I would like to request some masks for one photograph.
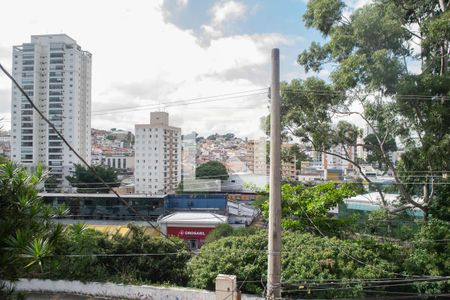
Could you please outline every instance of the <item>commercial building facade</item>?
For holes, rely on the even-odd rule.
[[[166,216],[158,220],[160,227],[162,233],[169,236],[175,236],[185,240],[188,242],[188,246],[193,250],[199,249],[204,243],[206,238],[211,231],[215,229],[218,224],[225,224],[229,221],[227,216],[208,212],[177,212]]]
[[[150,124],[139,124],[135,125],[135,189],[136,193],[151,194],[151,195],[160,194],[167,194],[174,193],[178,185],[181,181],[181,129],[176,127],[169,126],[169,115],[165,112],[152,112],[150,116]]]
[[[55,126],[82,157],[88,161],[91,161],[91,139],[90,135],[91,125],[91,54],[81,49],[75,40],[64,34],[30,36],[32,42],[13,47],[13,75],[34,103]],[[33,109],[26,99],[14,85],[12,91],[12,104],[11,159],[27,167],[34,167],[39,163],[47,167],[58,185],[62,184],[73,169],[74,163],[79,163],[79,159],[73,154],[57,135]]]

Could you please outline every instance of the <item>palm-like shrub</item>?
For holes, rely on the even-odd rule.
[[[38,194],[38,186],[46,179],[46,174],[39,165],[31,175],[25,169],[11,162],[7,162],[0,165],[0,278],[13,280],[19,276],[32,276],[39,277],[43,271],[43,263],[45,258],[51,255],[55,245],[61,237],[64,228],[59,224],[54,223],[51,219],[64,213],[61,209],[56,211],[49,206],[44,204]]]

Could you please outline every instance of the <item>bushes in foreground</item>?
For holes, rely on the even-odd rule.
[[[64,215],[64,208],[54,210],[43,204],[35,189],[46,176],[38,167],[37,174],[29,176],[24,169],[10,163],[0,166],[0,278],[13,280],[19,277],[62,279],[89,281],[108,281],[128,283],[166,283],[180,285],[190,284],[195,287],[212,289],[216,277],[219,273],[236,274],[243,292],[263,293],[267,266],[267,233],[250,228],[232,230],[226,225],[221,226],[208,240],[198,256],[192,257],[183,240],[176,238],[167,239],[145,235],[141,228],[130,225],[130,234],[126,236],[116,235],[111,237],[78,224],[65,227],[54,222],[51,218]],[[320,237],[310,234],[297,232],[285,232],[283,236],[282,269],[283,292],[287,296],[307,298],[328,297],[359,297],[368,294],[382,295],[386,292],[399,292],[435,294],[449,292],[449,281],[432,282],[418,281],[412,276],[447,276],[450,271],[449,241],[450,237],[450,225],[443,221],[431,220],[419,229],[412,239],[397,246],[390,244],[381,244],[372,239],[344,240],[331,237]],[[393,279],[411,279],[401,286],[387,286],[379,283],[391,284]],[[389,278],[383,281],[375,281],[382,278]]]
[[[383,256],[389,249],[372,249],[375,245],[341,241],[335,238],[327,238],[317,237],[310,234],[304,234],[285,232],[283,236],[282,269],[283,282],[290,283],[285,286],[286,290],[295,289],[290,294],[304,297],[351,296],[360,296],[357,286],[349,291],[336,292],[334,291],[317,293],[310,290],[315,286],[308,283],[312,280],[323,282],[330,280],[349,280],[353,278],[368,279],[386,277],[386,272],[395,272],[399,270],[394,262]],[[195,287],[212,289],[215,277],[220,273],[232,274],[237,275],[238,279],[246,282],[242,287],[243,291],[251,293],[261,293],[264,289],[264,283],[266,279],[267,259],[267,235],[265,231],[254,235],[242,237],[227,237],[206,245],[201,250],[200,254],[192,259],[189,265],[191,277],[190,283]],[[356,257],[362,261],[368,261],[367,265],[356,263],[349,255]],[[398,251],[397,247],[388,251]]]
[[[140,227],[129,225],[130,231],[127,236],[116,235],[111,238],[104,234],[91,229],[87,229],[83,224],[76,224],[68,227],[63,240],[55,251],[54,256],[48,258],[43,276],[55,279],[64,279],[88,281],[110,281],[126,283],[167,283],[179,285],[185,285],[187,281],[186,265],[191,256],[184,242],[177,238],[166,239],[161,237],[154,237],[146,235]]]
[[[426,283],[417,284],[411,281],[399,286],[391,286],[393,280],[398,279],[413,278],[407,275],[438,275],[426,270],[429,263],[422,260],[414,262],[415,248],[402,247],[389,244],[380,244],[371,239],[348,241],[331,238],[291,232],[284,232],[282,239],[283,244],[282,257],[282,270],[283,292],[285,296],[309,298],[362,297],[376,294],[380,295],[391,292],[428,293],[432,294],[445,292],[449,289],[445,281],[435,284]],[[205,245],[198,256],[192,258],[189,264],[190,284],[195,287],[213,289],[216,276],[220,273],[237,275],[239,281],[245,281],[244,284],[238,284],[244,292],[261,294],[264,290],[267,271],[267,235],[265,231],[249,236],[230,236]],[[428,257],[441,265],[435,267],[442,269],[439,275],[443,275],[446,271],[441,268],[448,268],[448,254],[441,254],[434,252],[439,258]],[[380,285],[381,279],[391,278]]]

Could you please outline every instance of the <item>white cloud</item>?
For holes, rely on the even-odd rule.
[[[177,5],[180,7],[186,7],[188,4],[188,0],[177,0]]]
[[[247,6],[240,2],[232,0],[227,1],[220,1],[214,4],[209,11],[211,18],[209,24],[205,24],[201,26],[202,31],[202,35],[199,36],[199,40],[202,44],[207,45],[211,40],[224,36],[226,31],[230,31],[236,21],[240,19],[244,18],[245,14],[249,11]],[[255,10],[257,10],[257,6],[255,6]],[[250,10],[253,11],[253,8]]]
[[[235,1],[231,0],[231,1],[218,2],[211,8],[210,12],[212,15],[212,24],[216,26],[220,26],[225,22],[231,22],[242,17],[245,13],[247,11],[247,7],[242,3]]]
[[[356,10],[363,7],[364,6],[373,2],[373,0],[345,0],[344,2],[348,8],[349,7],[352,10]]]
[[[199,45],[197,36],[191,30],[183,30],[164,20],[160,2],[155,6],[144,0],[135,0],[127,2],[128,13],[121,1],[109,1],[107,13],[98,14],[105,11],[104,3],[83,0],[68,14],[63,7],[55,7],[53,1],[26,2],[29,9],[22,12],[25,0],[7,2],[5,9],[12,11],[22,11],[21,22],[17,23],[16,17],[12,14],[6,15],[0,19],[0,27],[5,28],[11,24],[15,23],[15,30],[2,32],[2,46],[10,49],[14,45],[29,41],[31,34],[59,33],[64,32],[74,38],[82,47],[93,54],[92,85],[92,99],[93,111],[158,104],[183,99],[187,99],[266,87],[269,82],[270,49],[290,42],[285,36],[278,34],[216,36],[207,46]],[[184,132],[197,131],[203,134],[214,131],[225,130],[247,135],[259,132],[259,117],[267,113],[266,107],[267,103],[265,94],[240,98],[230,98],[223,101],[186,106],[168,107],[171,117]],[[133,130],[134,124],[148,122],[150,108],[106,115],[93,114],[92,123],[93,128],[121,128]],[[214,17],[218,22],[222,17],[224,21],[238,19],[238,10],[229,8]],[[10,91],[10,82],[0,75],[0,88],[7,88],[6,96]],[[10,99],[0,99],[0,106],[9,105]],[[90,10],[84,9],[88,3]],[[6,64],[11,65],[10,57]],[[152,110],[158,109],[154,105]]]
[[[349,19],[351,15],[354,11],[363,7],[364,6],[373,2],[373,0],[345,0],[344,2],[346,6],[347,7],[343,10],[343,14],[345,18]]]
[[[215,39],[223,36],[223,33],[219,30],[214,27],[215,26],[207,25],[202,25],[201,28],[206,36],[210,38]]]

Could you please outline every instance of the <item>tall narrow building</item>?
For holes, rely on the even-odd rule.
[[[83,158],[90,162],[91,150],[91,53],[82,50],[75,40],[64,34],[30,36],[32,42],[13,47],[13,75],[22,86],[34,103],[55,126]],[[12,130],[11,134],[12,142],[11,159],[28,167],[34,167],[39,163],[48,168],[51,176],[55,179],[57,186],[61,186],[66,183],[65,176],[69,175],[75,163],[79,163],[78,159],[63,143],[57,135],[34,110],[17,88],[13,86],[12,91]]]
[[[151,112],[150,117],[150,124],[135,124],[135,192],[149,194],[166,194],[174,193],[181,180],[181,129],[176,127],[169,126],[169,115],[165,112]]]

